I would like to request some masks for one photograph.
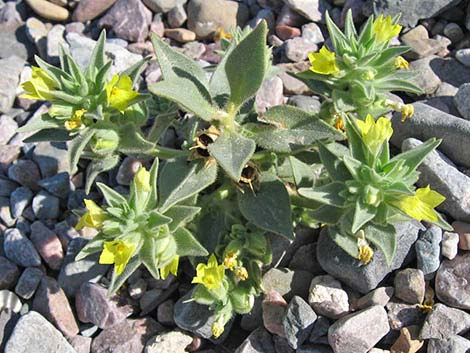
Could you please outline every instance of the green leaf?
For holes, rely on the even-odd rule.
[[[337,224],[344,213],[344,209],[332,206],[327,205],[323,205],[309,212],[309,216],[320,223],[327,224]]]
[[[98,182],[97,186],[103,195],[107,204],[111,207],[119,207],[125,204],[127,204],[127,202],[126,198],[108,186],[102,183]]]
[[[340,231],[338,227],[328,227],[328,235],[331,236],[334,242],[349,255],[357,259],[358,253],[358,247],[356,238],[346,234],[344,234]]]
[[[40,58],[39,56],[35,55],[35,60],[39,67],[43,70],[55,81],[58,86],[61,86],[61,78],[64,78],[68,80],[71,80],[72,78],[69,74],[62,70],[54,66],[49,64]]]
[[[344,113],[343,118],[345,125],[348,138],[348,142],[352,157],[360,161],[367,161],[364,150],[364,142],[362,138],[362,134],[361,134],[357,125],[353,119],[348,116],[349,115]]]
[[[153,162],[152,166],[150,170],[150,176],[149,180],[151,188],[151,191],[149,196],[147,205],[147,209],[151,210],[155,208],[157,206],[158,198],[157,180],[158,176],[159,164],[159,159],[155,158]]]
[[[86,177],[85,190],[88,194],[94,181],[98,174],[112,169],[118,164],[119,160],[119,155],[112,155],[102,159],[92,160],[89,164],[86,171]]]
[[[107,294],[110,296],[117,292],[117,291],[124,283],[137,269],[142,263],[139,256],[135,256],[130,259],[123,272],[118,276],[114,271],[113,273],[110,285],[109,286]]]
[[[261,21],[256,28],[237,45],[230,53],[227,59],[225,66],[227,77],[230,87],[230,102],[234,107],[236,112],[249,98],[254,96],[263,82],[266,70],[267,54],[266,40],[267,34],[267,25],[265,21]]]
[[[318,95],[326,97],[330,97],[332,93],[331,85],[334,84],[329,80],[328,76],[317,74],[310,70],[306,70],[306,71],[294,73],[288,71],[287,74],[305,83],[312,92]]]
[[[218,299],[214,297],[208,289],[207,289],[202,285],[197,285],[194,290],[192,294],[192,298],[194,298],[197,303],[202,305],[206,305],[208,306],[214,304]]]
[[[312,200],[328,205],[338,207],[344,207],[345,200],[340,194],[345,188],[344,184],[340,182],[333,182],[326,185],[313,188],[301,188],[297,191],[300,195]]]
[[[208,146],[208,150],[211,156],[214,157],[222,168],[227,173],[229,177],[236,181],[240,179],[242,171],[245,166],[252,156],[256,148],[256,144],[253,140],[240,135],[235,132],[229,131],[224,131],[220,137],[213,143]]]
[[[209,254],[207,250],[203,247],[190,231],[182,227],[178,227],[173,233],[173,235],[177,245],[177,254],[180,256],[208,256]]]
[[[172,218],[168,216],[162,214],[156,211],[152,211],[149,215],[148,221],[147,225],[148,223],[149,230],[155,230],[166,224],[170,224],[172,222]]]
[[[123,153],[128,154],[144,154],[154,148],[155,144],[146,140],[142,135],[138,128],[132,124],[126,124],[120,128],[119,133],[119,141],[118,150]]]
[[[155,239],[150,237],[146,237],[143,245],[139,253],[140,260],[148,270],[155,279],[159,279],[160,277],[157,261],[155,242]]]
[[[374,224],[370,224],[364,228],[365,235],[366,239],[372,243],[384,253],[386,260],[388,265],[391,266],[393,259],[395,255],[397,244],[397,237],[395,227],[392,225],[382,226]]]
[[[346,37],[336,25],[332,19],[327,11],[325,15],[326,24],[329,32],[332,43],[337,53],[341,56],[346,51],[352,51],[348,43],[348,39]]]
[[[178,228],[190,222],[201,209],[200,207],[196,207],[180,205],[175,205],[168,210],[164,215],[172,219],[172,221],[169,226],[170,227],[170,231],[174,231]]]
[[[150,57],[147,57],[137,62],[128,68],[124,70],[120,73],[120,76],[129,76],[134,84],[144,70],[146,66],[150,59]]]
[[[385,65],[391,63],[396,57],[405,53],[409,51],[411,47],[405,46],[395,46],[386,49],[378,54],[378,55],[368,62],[362,64],[368,64],[375,67]]]
[[[256,194],[247,190],[243,193],[239,191],[238,198],[238,203],[240,211],[245,218],[260,228],[283,236],[289,239],[293,239],[292,219],[289,195],[283,183],[277,180],[261,182],[260,187]]]
[[[354,234],[362,228],[366,224],[370,221],[376,216],[377,210],[375,207],[368,206],[363,204],[358,200],[356,203],[353,219],[351,231]]]
[[[47,114],[38,115],[36,118],[29,120],[27,124],[17,129],[17,133],[23,133],[28,132],[45,129],[61,128],[63,126],[61,122],[53,118],[49,114],[45,113]]]
[[[98,71],[102,69],[105,64],[105,49],[104,51],[106,36],[106,31],[102,29],[99,39],[98,39],[91,55],[90,60],[88,67],[86,71],[86,75],[91,79],[95,78]]]
[[[345,181],[351,179],[351,175],[346,167],[337,154],[333,153],[334,147],[337,144],[330,144],[326,145],[319,143],[319,151],[321,160],[329,175],[334,181]],[[350,152],[346,149],[346,153]]]
[[[69,168],[71,172],[71,175],[75,174],[77,170],[77,165],[83,151],[97,130],[92,129],[85,129],[80,131],[80,133],[68,144],[68,148],[69,162],[70,163]]]
[[[54,98],[75,105],[82,105],[83,101],[83,97],[76,95],[69,94],[61,91],[53,90],[49,92],[53,97]]]
[[[103,245],[106,240],[106,237],[102,234],[98,234],[89,241],[81,250],[75,257],[75,261],[79,261],[89,256],[90,255],[94,254],[103,250]]]
[[[292,172],[296,186],[299,187],[307,184],[312,185],[314,177],[313,176],[313,166],[307,164],[296,158],[292,156],[289,156],[288,159],[291,166]]]
[[[158,181],[159,199],[159,211],[164,214],[171,207],[177,203],[189,198],[198,193],[216,181],[217,173],[217,167],[215,163],[210,164],[206,164],[202,161],[196,162],[197,161],[189,162],[181,158],[167,161],[161,170]]]
[[[23,140],[23,142],[28,143],[32,143],[45,141],[56,142],[63,142],[71,140],[72,138],[67,130],[63,129],[52,128],[50,129],[43,129],[37,132]]]

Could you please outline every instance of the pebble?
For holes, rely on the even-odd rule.
[[[301,30],[298,28],[285,25],[277,25],[276,28],[276,34],[280,39],[284,41],[295,38],[301,36]]]
[[[167,300],[158,306],[157,312],[157,316],[158,322],[166,326],[172,326],[175,324],[174,319],[174,304],[173,300],[169,299],[171,300]]]
[[[294,77],[293,77],[285,72],[281,72],[278,76],[282,79],[284,88],[284,94],[287,95],[294,95],[311,94],[311,92],[309,88],[308,88],[306,84]],[[283,66],[279,65],[277,66],[281,67]]]
[[[77,353],[57,329],[42,316],[33,310],[20,318],[15,327],[5,347],[5,353],[23,353],[27,352],[42,353]]]
[[[62,7],[47,1],[43,0],[26,0],[26,2],[33,11],[38,15],[46,19],[59,22],[67,20],[69,16],[69,11]]]
[[[307,39],[301,37],[297,37],[287,40],[285,43],[285,52],[286,56],[290,61],[294,62],[298,62],[303,61],[307,59],[309,53],[317,51],[318,47],[316,44]]]
[[[422,271],[418,269],[409,268],[401,270],[396,273],[394,281],[395,295],[398,298],[408,303],[413,304],[418,304],[422,303],[424,299],[425,289],[425,284],[424,275]]]
[[[90,337],[86,337],[79,335],[78,335],[68,340],[76,352],[77,353],[90,353],[91,348],[92,338]]]
[[[7,179],[2,179],[0,176],[0,196],[4,196],[11,197],[11,195],[18,186],[19,185],[12,181]]]
[[[311,282],[309,292],[308,301],[317,314],[333,319],[337,319],[343,316],[349,312],[349,307],[348,294],[342,288],[341,283],[331,276],[327,275],[314,277]]]
[[[262,302],[262,295],[255,298],[254,304],[250,312],[246,314],[242,315],[240,326],[243,330],[251,332],[258,328],[263,326]]]
[[[74,11],[72,16],[72,20],[78,22],[84,22],[95,19],[108,10],[117,0],[102,0],[98,1],[92,0],[80,0]]]
[[[16,294],[8,290],[0,290],[0,312],[5,311],[9,311],[14,313],[18,313],[21,311],[22,305],[21,301]]]
[[[38,190],[37,182],[40,178],[39,170],[37,166],[33,161],[25,159],[19,160],[8,169],[8,176],[11,180],[15,181],[21,185],[29,188],[34,191]]]
[[[159,37],[161,38],[165,35],[164,34],[165,25],[162,19],[162,14],[160,13],[156,13],[153,18],[152,22],[150,25],[150,31],[154,33]]]
[[[136,299],[140,299],[147,289],[147,283],[145,279],[141,278],[140,279],[133,283],[129,285],[128,291],[131,298]]]
[[[10,210],[10,202],[8,198],[4,197],[0,197],[0,220],[8,227],[12,227],[14,226],[16,221],[15,220],[12,216]]]
[[[315,312],[308,303],[304,301],[301,297],[294,296],[287,307],[283,320],[284,332],[285,336],[290,347],[296,349],[306,341],[310,334],[317,316]]]
[[[443,302],[448,305],[466,310],[470,310],[470,292],[467,285],[470,283],[470,254],[469,252],[457,256],[452,260],[444,260],[441,265],[436,275],[435,288],[437,297]]]
[[[262,20],[266,21],[269,33],[270,31],[271,33],[275,26],[275,16],[272,10],[268,8],[266,8],[259,11],[258,11],[255,17],[250,20],[248,24],[251,28],[255,28]]]
[[[13,55],[5,58],[0,59],[0,113],[8,113],[13,106],[15,100],[16,94],[16,89],[18,85],[20,75],[23,69],[24,64],[24,60],[17,56]]]
[[[195,33],[198,39],[206,39],[212,37],[219,28],[223,28],[227,32],[238,26],[243,28],[249,18],[249,11],[245,4],[229,0],[213,0],[209,2],[202,0],[190,0],[187,7],[188,17],[187,28]]]
[[[470,314],[469,314],[462,310],[448,307],[439,303],[434,305],[433,309],[427,316],[422,327],[420,335],[420,339],[445,339],[452,335],[463,333],[470,329]]]
[[[35,145],[36,146],[33,152],[33,159],[37,164],[41,172],[42,178],[50,178],[55,176],[60,173],[65,172],[70,172],[69,167],[69,160],[67,152],[66,145],[61,143],[41,142]]]
[[[21,316],[19,314],[15,313],[10,310],[4,310],[0,312],[0,348],[4,353],[4,347],[8,340],[17,322]]]
[[[275,351],[277,352],[290,353],[294,353],[295,351],[289,344],[287,339],[286,338],[275,335],[273,335],[272,338],[274,345]]]
[[[439,52],[444,49],[439,41],[435,39],[430,38],[427,29],[423,25],[419,25],[410,30],[401,36],[401,40],[403,43],[411,48],[411,50],[405,54],[406,57],[414,60],[428,57]]]
[[[425,314],[417,305],[404,303],[394,298],[386,305],[386,307],[388,314],[389,323],[392,330],[401,330],[401,328],[413,325],[421,325],[425,318]]]
[[[274,289],[277,292],[287,300],[289,300],[295,295],[306,298],[309,290],[309,285],[313,276],[309,273],[305,271],[295,271],[285,268],[272,268],[263,275],[262,281],[262,285],[266,293]]]
[[[293,256],[290,262],[288,267],[292,270],[301,270],[306,271],[314,275],[318,275],[324,273],[319,264],[316,257],[317,242],[309,244],[303,245],[299,247]]]
[[[443,234],[443,238],[441,244],[441,251],[442,255],[450,260],[454,259],[458,252],[459,238],[459,234],[451,232],[444,232]]]
[[[68,248],[70,242],[74,239],[80,237],[80,234],[64,220],[64,221],[56,223],[54,226],[54,231],[59,238],[61,242],[63,248],[66,249]]]
[[[35,221],[31,226],[31,234],[30,238],[36,248],[41,256],[51,269],[56,270],[60,269],[63,261],[64,255],[61,242],[60,241],[56,234],[47,227],[40,221]]]
[[[324,37],[320,28],[316,23],[312,22],[302,26],[302,38],[303,38],[315,44],[320,44],[324,42],[325,41]]]
[[[52,64],[59,65],[60,61],[59,58],[59,54],[60,50],[59,49],[61,46],[66,49],[68,48],[68,45],[65,41],[64,36],[65,30],[65,26],[61,24],[57,24],[52,27],[48,32],[46,41],[47,55],[47,61]]]
[[[356,310],[360,310],[374,305],[378,305],[385,306],[390,300],[393,296],[394,292],[394,287],[380,287],[353,302],[352,309]]]
[[[50,219],[57,219],[60,214],[60,199],[44,191],[40,191],[40,192],[36,194],[32,201],[32,205],[33,211],[36,217],[41,220]]]
[[[168,12],[167,16],[167,20],[168,24],[171,28],[175,28],[182,27],[185,22],[186,22],[187,18],[187,14],[185,8],[181,5],[179,5],[174,7]]]
[[[388,321],[386,310],[381,306],[373,306],[368,308],[346,316],[335,322],[329,329],[328,336],[328,340],[335,353],[365,353],[375,346],[376,343],[389,332],[390,328]]]
[[[38,312],[46,318],[53,324],[67,337],[72,337],[78,334],[79,330],[73,313],[67,298],[61,287],[59,285],[56,280],[50,277],[44,276],[41,281],[33,300],[32,309]]]
[[[391,348],[391,352],[396,353],[404,352],[409,353],[415,353],[419,351],[424,344],[424,342],[418,338],[419,334],[419,326],[408,326],[410,327],[405,327],[401,329],[399,338],[394,343]]]
[[[455,353],[468,352],[470,349],[470,340],[469,340],[457,335],[454,335],[440,340],[434,339],[429,340],[427,353]]]
[[[457,94],[454,97],[454,101],[455,105],[462,117],[468,120],[470,120],[470,104],[468,103],[470,92],[470,84],[465,83],[459,87]]]
[[[144,42],[148,36],[150,24],[152,21],[152,12],[139,0],[118,0],[108,12],[98,22],[98,26],[101,28],[111,28],[117,37],[132,42]]]
[[[456,221],[451,224],[452,225],[454,229],[458,234],[459,239],[458,243],[458,247],[463,250],[470,250],[470,224],[462,222]]]
[[[145,348],[144,353],[159,353],[164,352],[179,353],[183,353],[187,352],[186,347],[192,343],[193,339],[191,336],[180,331],[171,331],[165,333],[156,335],[148,341]]]
[[[7,172],[8,169],[11,164],[16,160],[17,160],[21,152],[21,150],[20,146],[16,145],[0,145],[0,172],[5,171],[3,172]],[[4,182],[0,179],[0,195],[1,195],[6,192],[6,191],[1,187]],[[7,195],[2,195],[5,196],[9,196]]]
[[[164,35],[167,37],[172,39],[180,43],[185,43],[193,41],[196,39],[196,34],[193,32],[184,28],[173,28],[169,29],[165,29]]]
[[[32,267],[28,267],[22,273],[15,288],[15,293],[24,299],[28,299],[32,298],[37,289],[42,278],[45,274],[38,268]]]
[[[453,44],[457,43],[463,39],[464,39],[465,35],[461,27],[456,23],[450,22],[444,27],[443,32],[445,36],[451,40]]]
[[[265,80],[262,85],[260,89],[257,93],[255,99],[257,112],[261,114],[265,112],[268,108],[279,105],[283,104],[284,100],[283,91],[283,85],[282,80],[276,76]]]
[[[262,328],[258,328],[250,333],[250,334],[243,342],[235,351],[234,353],[271,353],[276,352],[274,346],[272,337],[269,332]]]
[[[285,0],[285,3],[291,7],[295,11],[307,19],[314,22],[320,22],[324,23],[325,20],[324,17],[325,12],[332,9],[331,5],[325,0],[312,0],[308,1],[302,0]]]
[[[423,272],[425,279],[432,279],[440,264],[440,243],[442,239],[442,229],[436,226],[432,225],[431,227],[424,231],[420,233],[419,237],[415,244],[416,253],[417,259],[417,267]]]
[[[143,0],[144,4],[152,10],[153,12],[158,13],[166,13],[171,11],[175,7],[184,5],[187,1],[188,0]]]
[[[0,116],[0,145],[6,145],[14,135],[18,126],[17,122],[11,117],[5,114],[1,115]]]
[[[286,314],[286,310],[288,305],[284,299],[277,291],[271,290],[265,294],[262,304],[262,310],[263,322],[264,326],[269,332],[277,335],[282,337],[286,336],[284,327],[283,320]]]
[[[316,321],[314,322],[309,339],[310,344],[311,343],[319,343],[323,342],[328,339],[327,338],[328,330],[330,326],[330,321],[326,318],[322,316],[318,316]]]
[[[457,60],[467,67],[470,67],[470,48],[464,48],[456,51],[455,56]]]
[[[191,42],[189,42],[184,44],[182,48],[185,55],[193,59],[194,60],[198,60],[203,56],[206,51],[206,46],[202,43],[195,41]]]
[[[19,268],[13,263],[6,258],[0,255],[0,273],[2,274],[0,277],[0,290],[7,289],[11,289],[15,284],[20,274]]]
[[[8,229],[4,234],[4,248],[5,256],[10,260],[18,265],[23,267],[38,266],[41,264],[41,259],[39,255],[32,242],[26,237],[17,229]]]
[[[42,21],[35,17],[29,17],[26,21],[25,25],[26,33],[27,36],[30,41],[34,43],[35,43],[37,47],[40,41],[41,40],[46,37],[47,33],[48,30],[46,26]]]
[[[411,79],[411,82],[418,86],[423,90],[425,94],[430,95],[434,93],[439,87],[441,83],[440,75],[436,74],[434,67],[434,63],[439,57],[431,55],[421,59],[415,60],[410,63],[410,70],[416,71],[416,76]]]
[[[40,180],[37,184],[40,186],[51,194],[60,198],[66,199],[71,190],[70,176],[68,172],[63,172],[54,176]]]
[[[33,192],[29,188],[25,187],[19,187],[12,192],[10,198],[10,206],[11,214],[13,218],[17,218],[21,216],[24,210],[30,203],[33,197]]]
[[[114,295],[110,297],[107,294],[107,289],[97,284],[84,282],[75,297],[75,304],[78,319],[84,323],[91,323],[102,329],[108,328],[123,321],[132,314],[133,310],[130,305],[126,305],[118,295]]]

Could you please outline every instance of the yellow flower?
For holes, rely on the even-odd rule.
[[[361,245],[358,250],[358,254],[357,258],[359,259],[361,263],[365,265],[369,263],[372,260],[374,253],[373,249],[368,245]]]
[[[338,73],[340,71],[336,63],[335,57],[335,53],[330,51],[324,46],[323,46],[318,53],[310,53],[308,57],[311,64],[310,70],[316,73],[327,75]]]
[[[407,60],[405,60],[402,56],[398,56],[395,58],[394,65],[397,69],[409,69],[409,64]]]
[[[171,273],[175,276],[177,276],[178,267],[179,263],[179,257],[177,254],[172,261],[171,263],[170,263],[166,266],[162,268],[160,268],[160,275],[163,280],[167,278],[170,273]]]
[[[150,180],[150,174],[144,167],[140,167],[134,177],[135,182],[138,189],[146,192],[150,192],[151,191]]]
[[[74,229],[79,230],[85,227],[90,227],[100,229],[103,223],[106,218],[106,214],[104,210],[98,206],[95,202],[91,200],[85,199],[84,202],[88,211],[81,217]]]
[[[244,281],[247,279],[248,279],[248,272],[246,268],[244,267],[239,267],[234,271],[236,276],[239,280]]]
[[[214,36],[214,41],[219,41],[222,39],[227,39],[229,40],[233,38],[232,34],[227,32],[222,28],[219,28],[216,32]]]
[[[383,17],[385,16],[381,15],[372,23],[372,30],[376,37],[379,42],[387,42],[398,35],[403,27],[398,24],[393,22],[391,16]]]
[[[67,130],[72,130],[80,128],[82,124],[82,116],[88,111],[84,109],[79,109],[74,112],[70,120],[65,121],[64,125]]]
[[[356,120],[357,125],[361,131],[363,139],[366,145],[370,147],[370,148],[375,154],[383,143],[389,140],[393,133],[393,131],[390,120],[384,117],[379,118],[376,122],[374,119],[369,113],[366,117],[365,121],[359,120],[361,119]]]
[[[401,210],[409,216],[419,221],[425,220],[431,222],[437,222],[439,218],[437,212],[433,209],[445,201],[445,197],[437,192],[430,189],[429,185],[426,187],[417,189],[414,196],[407,195],[391,202],[393,205]]]
[[[121,240],[113,240],[115,241],[106,242],[104,243],[103,250],[100,256],[99,261],[100,264],[114,264],[114,270],[117,275],[120,275],[124,270],[127,264],[134,253],[135,249],[135,245],[131,243]]]
[[[197,275],[193,278],[192,283],[198,283],[203,285],[210,290],[219,288],[222,284],[224,276],[225,270],[224,264],[219,266],[216,258],[213,253],[209,258],[207,265],[202,263],[198,264],[196,269]]]
[[[113,107],[123,113],[132,103],[135,98],[139,96],[138,92],[132,90],[133,83],[129,76],[120,76],[116,74],[112,79],[106,86],[107,99],[109,106]]]
[[[50,100],[53,98],[49,91],[54,90],[57,86],[56,82],[43,70],[41,68],[32,66],[32,76],[31,80],[23,83],[22,87],[26,92],[19,97],[23,98],[37,100]]]
[[[404,122],[414,114],[414,106],[411,104],[405,104],[401,107],[402,119],[401,117],[401,122]]]
[[[211,327],[211,328],[213,336],[216,338],[220,337],[223,334],[224,330],[224,326],[221,322],[221,320],[218,320],[214,322],[213,323]]]
[[[237,266],[238,261],[237,260],[237,255],[235,252],[231,251],[229,252],[228,252],[224,260],[224,266],[231,270],[236,266]]]

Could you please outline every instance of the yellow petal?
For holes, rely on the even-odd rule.
[[[116,74],[106,86],[106,89],[108,101],[108,104],[112,107],[122,112],[130,106],[135,98],[139,96],[138,92],[132,90],[132,86],[133,84],[131,78],[128,76],[124,76],[120,77]]]
[[[171,272],[174,276],[177,276],[177,274],[179,263],[179,256],[175,256],[171,263],[164,267],[160,269],[160,275],[162,279],[166,279]]]
[[[150,180],[150,174],[144,167],[140,167],[136,174],[134,178],[137,188],[141,190],[146,192],[150,192],[151,191]]]
[[[391,16],[383,17],[385,16],[381,15],[372,23],[372,30],[376,37],[379,42],[387,42],[398,35],[403,27],[398,24],[394,23]]]
[[[340,71],[336,63],[335,54],[336,53],[329,51],[324,45],[318,53],[310,53],[308,57],[311,64],[310,70],[316,73],[327,75],[338,73]]]

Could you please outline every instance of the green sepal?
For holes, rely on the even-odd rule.
[[[392,225],[383,226],[375,224],[368,224],[364,229],[365,238],[373,244],[383,252],[385,256],[388,266],[391,266],[394,257],[396,252],[397,244],[397,236],[396,231],[394,226]]]
[[[104,243],[107,239],[105,235],[101,233],[99,233],[88,242],[75,257],[75,261],[79,261],[91,255],[102,251]]]
[[[218,299],[213,296],[210,292],[210,291],[206,289],[203,285],[197,285],[194,290],[192,294],[192,298],[199,304],[204,305],[209,305],[207,306],[214,304]]]
[[[179,227],[173,232],[173,236],[177,246],[177,254],[180,256],[208,256],[209,252],[203,247],[190,231],[183,227]]]
[[[341,196],[341,192],[345,189],[344,183],[338,182],[333,182],[326,185],[321,186],[313,188],[301,188],[297,191],[300,195],[312,200],[328,205],[336,207],[345,207],[345,199]]]

